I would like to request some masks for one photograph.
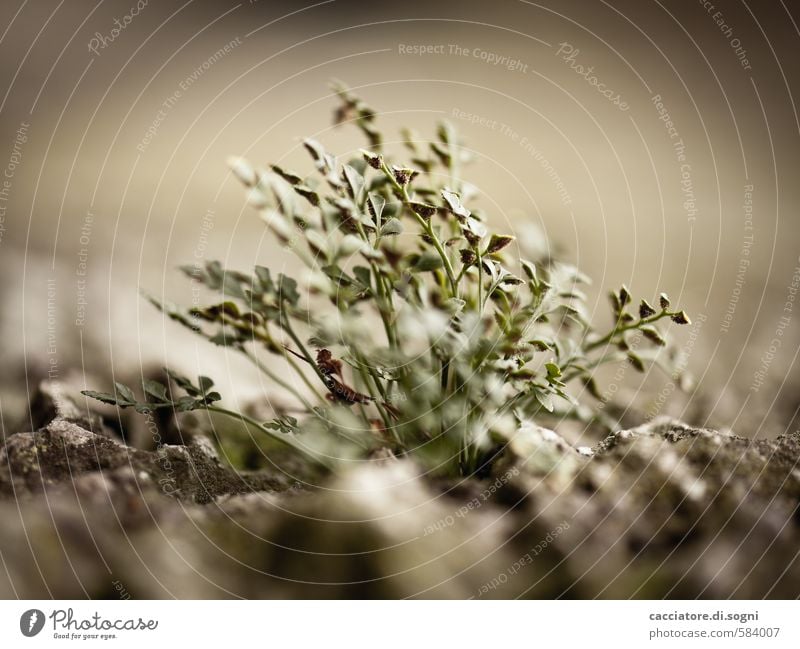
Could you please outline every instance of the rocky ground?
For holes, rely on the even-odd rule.
[[[532,428],[521,432],[516,451],[526,462],[498,464],[492,477],[448,483],[423,477],[409,461],[380,460],[310,486],[284,466],[237,474],[221,461],[209,439],[198,434],[151,451],[126,446],[114,428],[81,410],[53,384],[44,383],[31,406],[35,431],[8,434],[0,451],[0,597],[33,598],[135,597],[146,598],[390,597],[459,598],[563,597],[648,598],[794,598],[800,595],[800,434],[756,441],[664,420],[613,434],[592,449],[576,449],[550,430]]]

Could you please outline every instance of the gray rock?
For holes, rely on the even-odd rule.
[[[185,500],[206,503],[219,496],[261,490],[284,490],[293,485],[293,480],[277,472],[264,472],[239,474],[224,466],[210,444],[201,438],[193,438],[187,446],[164,445],[155,451],[144,451],[128,447],[108,437],[91,432],[59,417],[37,432],[12,434],[0,450],[0,494],[12,495],[18,498],[41,491],[51,486],[73,482],[77,477],[96,472],[113,475],[116,470],[128,469],[148,484],[155,484],[162,493]]]
[[[78,405],[74,397],[76,392],[65,382],[53,380],[44,380],[39,383],[38,387],[31,400],[29,411],[30,418],[29,425],[31,430],[37,430],[56,420],[61,420],[75,424],[89,431],[109,437],[118,437],[115,433],[104,424],[101,417],[86,407],[82,408]]]
[[[489,598],[524,597],[748,597],[797,597],[800,591],[798,504],[800,500],[800,435],[755,441],[663,420],[609,436],[590,452],[578,452],[549,430],[529,430],[515,446],[518,462],[500,465],[488,480],[440,481],[420,475],[410,462],[382,459],[329,478],[316,487],[300,487],[279,472],[238,475],[222,465],[207,440],[162,448],[153,453],[130,448],[61,419],[38,431],[11,436],[0,454],[0,549],[7,569],[0,572],[0,596],[11,597],[159,597],[393,597]]]

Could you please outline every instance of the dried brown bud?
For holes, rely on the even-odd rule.
[[[671,318],[675,323],[683,325],[687,324],[691,324],[691,321],[685,312],[686,311],[681,311],[671,316]]]
[[[644,319],[656,314],[656,311],[646,300],[642,299],[639,308],[639,315],[641,319]]]
[[[642,327],[641,331],[643,335],[651,341],[660,346],[666,346],[666,340],[662,337],[660,333],[656,328],[652,327]]]
[[[375,154],[365,150],[360,150],[363,156],[369,166],[377,170],[381,169],[383,165],[383,157],[379,154]]]
[[[423,203],[417,202],[410,202],[409,205],[413,211],[423,218],[428,220],[435,214],[437,207]]]
[[[402,186],[406,186],[417,176],[419,172],[410,168],[404,167],[393,166],[392,171],[395,179],[398,184]]]
[[[470,266],[474,264],[477,260],[477,256],[473,250],[469,249],[463,249],[459,251],[462,263],[466,266]]]
[[[620,302],[623,307],[631,302],[632,297],[627,287],[623,284],[619,292],[619,298]]]
[[[622,305],[618,295],[616,292],[612,292],[608,295],[611,302],[614,313],[617,314],[621,311]]]
[[[508,235],[502,235],[492,234],[486,250],[486,254],[496,253],[508,246],[515,240],[515,237]]]
[[[641,358],[633,352],[628,352],[627,359],[630,363],[637,371],[641,372],[645,372],[645,366]]]

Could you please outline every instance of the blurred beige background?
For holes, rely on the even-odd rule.
[[[243,399],[262,390],[247,366],[164,321],[139,296],[139,289],[191,305],[191,286],[173,270],[178,264],[216,258],[244,270],[256,262],[279,268],[291,260],[270,241],[224,164],[230,153],[311,172],[298,139],[311,134],[342,155],[364,144],[353,128],[332,128],[330,79],[342,79],[382,113],[379,123],[390,137],[407,124],[428,138],[441,117],[454,120],[477,159],[466,175],[484,193],[481,202],[497,225],[520,234],[535,223],[564,256],[594,278],[590,307],[600,322],[607,318],[605,291],[625,281],[635,294],[652,298],[663,290],[695,317],[696,328],[675,333],[690,352],[688,363],[702,387],[691,403],[677,397],[666,407],[657,401],[669,378],[653,374],[637,397],[645,410],[681,414],[699,425],[731,426],[744,435],[776,434],[793,426],[798,405],[796,371],[800,306],[786,306],[800,254],[798,228],[800,133],[796,98],[800,73],[797,3],[656,1],[430,2],[256,2],[7,0],[0,5],[0,164],[5,168],[0,198],[0,284],[4,423],[21,411],[31,388],[47,372],[96,384],[147,363],[172,364],[191,372],[200,368]],[[638,391],[638,377],[623,377],[630,390]]]

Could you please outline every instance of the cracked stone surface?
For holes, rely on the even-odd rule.
[[[117,597],[119,582],[133,598],[389,597],[463,598],[558,597],[794,598],[800,595],[800,436],[793,434],[758,442],[664,419],[608,436],[593,448],[575,449],[553,432],[533,426],[522,430],[512,444],[517,460],[498,463],[492,476],[482,480],[444,481],[427,478],[409,461],[376,460],[305,489],[278,469],[236,473],[221,462],[207,438],[193,437],[189,443],[145,451],[128,447],[98,424],[73,415],[67,406],[48,410],[38,431],[10,434],[0,449],[0,555],[0,596],[32,598]]]

